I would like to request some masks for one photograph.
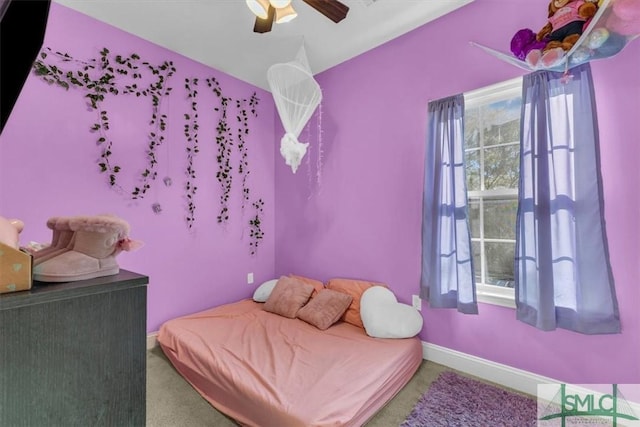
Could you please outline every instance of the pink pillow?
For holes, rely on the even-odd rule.
[[[299,280],[305,283],[311,284],[314,288],[314,290],[310,298],[314,298],[320,291],[324,289],[324,283],[321,281],[306,277],[293,274],[290,274],[289,277]]]
[[[315,288],[311,285],[303,282],[283,275],[279,279],[265,303],[263,307],[264,310],[270,312],[289,318],[295,318],[298,310],[306,304]]]
[[[352,296],[352,301],[349,307],[342,317],[342,320],[364,329],[364,327],[360,313],[360,299],[364,291],[373,286],[382,286],[386,287],[386,285],[363,280],[359,280],[339,278],[332,278],[327,284],[326,288]]]
[[[298,311],[297,316],[300,319],[316,327],[321,330],[325,330],[338,321],[345,312],[351,303],[352,297],[344,293],[327,289],[323,289],[307,304]]]

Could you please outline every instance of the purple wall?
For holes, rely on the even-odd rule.
[[[173,79],[167,139],[160,152],[160,176],[172,176],[173,187],[156,186],[143,201],[134,202],[109,189],[94,163],[98,155],[94,136],[86,131],[95,116],[85,107],[80,91],[65,92],[30,76],[0,139],[0,214],[27,222],[21,241],[49,241],[51,234],[44,222],[51,216],[113,212],[130,221],[133,237],[147,243],[140,251],[119,255],[120,267],[149,275],[148,330],[153,332],[168,318],[249,296],[255,287],[246,284],[246,273],[254,271],[256,283],[291,271],[321,279],[340,276],[386,281],[404,303],[419,287],[421,207],[424,151],[428,101],[519,76],[523,72],[469,45],[470,40],[507,51],[509,37],[518,29],[543,24],[546,1],[508,3],[501,0],[477,0],[471,5],[317,76],[325,94],[321,114],[316,114],[300,139],[311,141],[311,152],[294,176],[276,151],[282,128],[274,126],[275,110],[269,93],[54,3],[51,10],[45,44],[80,58],[94,57],[103,46],[123,54],[136,52],[152,63],[172,59],[178,70]],[[447,310],[422,309],[425,321],[422,340],[567,382],[580,383],[640,383],[640,311],[634,306],[640,301],[638,243],[640,210],[638,148],[640,97],[640,43],[635,42],[614,59],[592,63],[597,94],[608,234],[623,327],[621,335],[587,336],[565,331],[541,332],[516,320],[513,310],[482,304],[479,316],[466,316]],[[253,120],[248,140],[251,165],[250,189],[266,201],[263,229],[266,237],[256,257],[249,256],[246,217],[240,219],[240,199],[234,191],[232,220],[224,230],[215,223],[220,190],[215,179],[214,120],[205,121],[204,108],[214,104],[214,96],[201,87],[201,152],[196,161],[198,184],[196,226],[189,232],[184,224],[185,213],[183,194],[185,159],[182,115],[188,110],[182,86],[185,77],[217,77],[228,96],[240,99],[258,91],[260,116]],[[149,105],[120,101],[112,109],[112,131],[122,170],[136,170],[144,161],[145,131],[139,129],[148,119]],[[157,216],[150,210],[153,202],[161,203],[164,211]],[[134,184],[134,175],[124,175],[124,183]],[[476,16],[485,17],[480,26]],[[322,142],[322,156],[316,150]]]
[[[109,188],[106,175],[98,172],[96,161],[99,155],[95,135],[88,131],[96,115],[86,107],[82,92],[49,86],[33,74],[29,77],[0,140],[0,215],[24,219],[26,226],[20,241],[24,245],[30,241],[47,242],[52,238],[45,221],[52,216],[66,216],[112,212],[127,220],[131,226],[131,237],[146,242],[139,251],[119,254],[118,261],[122,268],[149,275],[147,331],[156,331],[162,322],[172,317],[250,296],[256,286],[246,285],[247,273],[254,272],[256,283],[272,278],[274,266],[274,106],[270,94],[215,70],[57,4],[52,3],[44,45],[82,59],[94,58],[103,47],[124,55],[138,53],[143,59],[155,64],[172,59],[178,71],[171,79],[173,92],[165,105],[169,123],[165,142],[159,151],[159,177],[170,176],[174,184],[167,188],[159,180],[143,201],[135,202]],[[225,229],[216,223],[220,188],[215,178],[217,167],[214,129],[217,119],[211,110],[217,103],[215,96],[204,84],[204,79],[212,76],[218,79],[226,96],[236,99],[249,98],[255,90],[260,99],[258,118],[252,118],[247,142],[250,166],[249,186],[253,196],[262,198],[265,202],[263,221],[264,240],[256,256],[250,256],[247,224],[251,208],[241,214],[240,179],[234,181],[230,205],[232,218]],[[115,142],[114,155],[122,169],[122,182],[129,191],[136,182],[136,173],[145,163],[146,138],[151,109],[148,99],[119,97],[110,102],[111,134]],[[193,230],[187,229],[184,192],[186,160],[183,113],[189,112],[183,81],[187,78],[201,78],[199,89],[200,123],[200,153],[194,162],[197,172],[196,221]],[[164,211],[155,215],[150,206],[159,201]]]
[[[323,90],[322,135],[317,135],[317,113],[308,130],[312,158],[294,176],[279,157],[276,161],[276,274],[295,272],[323,280],[338,276],[385,281],[404,303],[410,303],[411,294],[418,294],[421,250],[421,203],[428,101],[467,91],[521,75],[525,72],[503,62],[470,45],[470,40],[508,52],[510,36],[522,27],[541,28],[546,18],[547,1],[507,2],[500,0],[477,0],[470,5],[317,76]],[[608,235],[623,330],[622,335],[588,336],[562,330],[545,333],[516,320],[514,310],[481,303],[479,316],[463,315],[451,310],[434,310],[423,304],[424,328],[420,335],[424,341],[567,382],[578,383],[640,383],[640,288],[639,237],[640,195],[637,190],[639,175],[640,93],[640,43],[634,42],[615,58],[592,63],[597,96]],[[320,186],[315,183],[317,147],[320,139],[324,150]]]

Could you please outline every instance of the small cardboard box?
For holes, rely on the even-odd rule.
[[[16,249],[10,246],[0,243],[0,294],[4,293],[31,289],[32,284],[32,256],[29,254]]]

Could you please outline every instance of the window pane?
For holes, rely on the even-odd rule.
[[[480,177],[480,154],[479,150],[472,150],[466,152],[465,157],[465,162],[467,181],[467,191],[477,191],[481,190]]]
[[[514,287],[514,261],[515,243],[507,243],[485,242],[485,251],[487,267],[487,276],[485,284],[507,287]]]
[[[498,102],[482,107],[481,114],[484,136],[484,146],[509,143],[518,142],[520,138],[520,130],[521,98],[518,97],[507,100]]]
[[[520,95],[521,81],[507,89],[505,85],[492,91],[480,91],[471,95],[465,111],[465,166],[467,189],[470,193],[468,208],[468,217],[472,241],[472,249],[474,272],[477,283],[485,285],[514,289],[515,224],[517,211],[517,199],[514,193],[518,190],[519,176],[519,164],[520,120],[522,100]]]
[[[479,119],[479,108],[475,108],[471,109],[465,109],[464,118],[464,124],[465,146],[466,149],[479,147],[480,122]]]
[[[493,239],[515,239],[515,225],[517,210],[517,199],[488,200],[484,199],[484,238]]]
[[[477,200],[470,200],[468,205],[469,215],[469,220],[471,235],[472,238],[480,238],[481,223],[480,222],[480,202]]]
[[[519,150],[519,145],[504,146],[485,149],[484,154],[484,190],[503,189],[513,189],[518,188]]]
[[[484,145],[489,146],[493,145],[511,143],[519,141],[520,125],[519,120],[514,120],[498,125],[490,125],[485,129],[484,138]]]
[[[481,242],[476,241],[472,241],[473,262],[474,266],[474,272],[475,278],[477,283],[482,283],[481,270],[482,261],[481,254]]]

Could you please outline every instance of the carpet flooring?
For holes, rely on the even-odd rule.
[[[442,372],[421,397],[401,427],[446,427],[461,426],[524,427],[537,425],[537,404],[535,399],[519,394],[451,372]]]
[[[147,352],[147,427],[238,427],[234,421],[215,409],[190,386],[175,370],[160,348],[156,347]],[[449,368],[429,361],[423,361],[417,372],[407,385],[384,407],[367,423],[365,427],[385,427],[400,426],[411,413],[414,407],[421,397],[443,373],[452,372]],[[465,427],[490,427],[486,424],[464,424]],[[429,427],[428,423],[419,427]],[[444,424],[453,426],[462,424]],[[443,424],[433,424],[438,426]]]

